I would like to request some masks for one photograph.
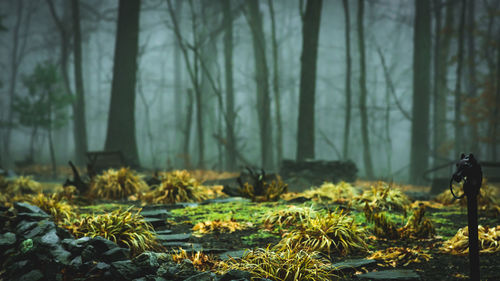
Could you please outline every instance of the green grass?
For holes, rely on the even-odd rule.
[[[258,244],[260,239],[275,238],[279,239],[281,237],[280,236],[272,232],[267,231],[260,229],[255,233],[253,233],[249,235],[241,237],[245,244],[250,246],[254,246]]]

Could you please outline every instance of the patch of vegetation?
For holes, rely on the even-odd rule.
[[[356,194],[356,192],[353,186],[347,182],[341,181],[340,183],[334,184],[330,182],[326,182],[322,184],[319,188],[313,188],[304,192],[304,196],[307,198],[313,199],[321,202],[324,199],[335,202],[339,203],[343,203],[347,201],[352,199]]]
[[[418,247],[417,248],[395,247],[391,247],[386,249],[377,251],[370,255],[367,259],[373,259],[383,262],[377,265],[384,266],[389,266],[393,267],[402,266],[406,266],[412,263],[420,263],[424,261],[428,261],[432,258],[430,254]]]
[[[359,196],[355,196],[355,202],[362,207],[367,203],[371,207],[378,210],[401,211],[406,212],[411,202],[407,196],[399,189],[393,185],[385,182],[380,181],[376,184],[372,185],[370,189],[365,191]]]
[[[270,229],[275,227],[286,228],[293,226],[303,221],[310,217],[315,217],[318,213],[310,207],[298,207],[293,205],[288,208],[280,210],[275,210],[266,214],[264,217],[263,222],[266,228]]]
[[[221,263],[220,267],[222,272],[226,272],[232,269],[236,269],[251,272],[255,278],[265,278],[276,281],[322,281],[331,280],[332,274],[326,269],[327,261],[322,259],[315,258],[316,253],[311,253],[301,250],[294,250],[288,247],[282,251],[273,251],[268,248],[264,249],[259,248],[252,251],[247,252],[242,258],[237,260],[232,258],[227,262]]]
[[[257,231],[251,234],[246,236],[242,236],[241,238],[244,242],[244,244],[251,246],[253,246],[258,244],[261,242],[258,240],[266,240],[272,238],[280,239],[280,236],[267,230],[259,229]]]
[[[500,252],[500,226],[492,227],[478,225],[478,230],[479,250],[481,254]],[[467,226],[458,230],[455,236],[448,240],[444,242],[442,247],[440,249],[442,252],[447,253],[454,255],[467,255],[469,251],[468,245],[469,235]]]
[[[32,196],[27,197],[27,202],[37,206],[44,211],[52,216],[56,224],[61,224],[63,221],[71,219],[76,217],[77,215],[75,212],[73,207],[65,201],[61,200],[62,199],[56,195],[58,194],[46,195],[40,192],[39,194]]]
[[[21,176],[8,183],[7,187],[5,191],[10,195],[30,194],[34,194],[38,193],[42,191],[42,187],[40,183],[36,181],[30,176]]]
[[[154,190],[146,194],[143,198],[145,201],[157,204],[170,204],[180,202],[199,202],[207,198],[204,187],[192,176],[185,170],[175,170],[171,172],[163,172],[159,173],[158,178],[161,182]]]
[[[77,238],[88,236],[91,237],[101,236],[114,242],[121,246],[130,248],[132,255],[136,255],[147,250],[153,250],[161,248],[157,241],[153,227],[139,214],[140,210],[135,213],[130,212],[130,209],[123,211],[119,209],[109,213],[94,215],[82,216],[81,218],[66,222],[64,226]]]
[[[495,194],[496,188],[490,185],[484,177],[483,179],[482,186],[481,186],[479,194],[477,197],[478,205],[478,210],[485,212],[491,212],[494,214],[500,214],[500,207],[498,204],[498,199]],[[454,205],[463,207],[467,207],[467,198],[465,197],[458,199],[454,198],[449,190],[445,190],[434,198],[435,201],[440,203],[444,205]],[[453,186],[453,190],[461,190],[461,185],[455,183]],[[459,193],[461,194],[461,192],[455,192],[456,194]]]
[[[147,190],[148,186],[137,173],[130,169],[124,167],[118,170],[110,169],[97,176],[91,184],[89,192],[89,195],[94,198],[115,199],[123,199],[136,194]]]
[[[282,250],[289,248],[298,248],[310,251],[317,251],[324,252],[329,254],[334,253],[342,255],[346,255],[355,251],[364,251],[368,248],[366,242],[367,235],[366,231],[350,217],[343,213],[343,211],[335,211],[329,214],[312,218],[310,217],[305,220],[295,229],[286,234],[276,247]]]
[[[259,182],[253,185],[247,182],[245,182],[239,191],[243,196],[249,198],[255,202],[266,202],[277,201],[283,193],[286,193],[288,189],[288,185],[282,181],[279,175],[276,180],[272,180],[271,183],[262,179],[259,180]]]
[[[218,220],[201,222],[198,223],[191,229],[201,234],[210,233],[231,233],[236,231],[245,229],[247,225],[242,224],[234,220],[230,219],[225,221]]]
[[[190,260],[195,268],[200,271],[205,271],[214,269],[218,265],[218,261],[211,255],[208,255],[198,250],[196,253],[188,253],[183,249],[179,249],[179,251],[174,251],[174,254],[172,254],[172,258],[174,262],[179,263],[186,259]]]

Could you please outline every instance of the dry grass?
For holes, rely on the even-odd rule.
[[[263,195],[256,194],[254,186],[248,183],[249,182],[244,183],[243,187],[238,190],[244,197],[250,198],[253,202],[264,202],[277,201],[282,194],[286,193],[288,189],[288,185],[282,181],[279,175],[276,180],[272,180],[271,183],[264,181],[263,184]]]
[[[356,195],[356,191],[352,185],[343,181],[336,184],[330,182],[326,182],[322,184],[319,188],[315,188],[308,190],[303,193],[304,197],[319,201],[321,201],[324,199],[335,202],[342,203],[352,199]]]
[[[489,184],[486,179],[483,178],[482,188],[481,186],[480,192],[477,198],[478,202],[478,209],[481,211],[495,211],[498,206],[497,188]],[[467,198],[455,199],[449,190],[447,189],[435,197],[435,201],[444,205],[455,205],[465,207],[467,206]],[[462,187],[458,184],[454,184],[453,188],[456,194],[462,194]]]
[[[370,255],[367,259],[374,259],[380,261],[379,266],[389,266],[393,267],[406,266],[412,263],[419,263],[425,261],[429,261],[432,257],[428,252],[424,252],[421,248],[392,247],[391,247],[386,249],[377,251]]]
[[[56,195],[58,194],[47,195],[40,193],[39,194],[27,197],[25,201],[29,203],[37,206],[44,211],[52,216],[56,224],[62,224],[65,220],[69,220],[76,217],[77,215],[75,212],[73,207],[65,201],[61,200],[62,199]]]
[[[198,223],[191,229],[201,234],[210,233],[232,233],[236,231],[245,229],[247,227],[232,219],[230,220],[223,221],[219,220],[207,221]]]
[[[368,248],[366,242],[367,235],[366,231],[351,218],[342,212],[336,211],[326,215],[313,217],[309,217],[305,220],[295,229],[286,234],[284,238],[275,246],[282,250],[289,248],[293,249],[297,248],[309,251],[317,251],[332,254],[330,253],[345,255],[355,251],[364,251]]]
[[[147,185],[137,173],[127,168],[122,168],[118,170],[110,169],[97,176],[91,184],[89,192],[90,197],[96,198],[113,199],[123,199],[129,196],[144,192],[148,189]]]
[[[361,195],[355,197],[355,203],[363,207],[367,203],[373,208],[377,210],[390,210],[402,211],[406,212],[411,202],[407,196],[399,189],[395,185],[380,181],[371,186],[369,190],[364,191]]]
[[[268,249],[260,249],[260,248],[248,252],[240,259],[235,259],[231,258],[228,262],[220,263],[220,271],[226,272],[232,269],[236,269],[251,272],[255,278],[265,278],[276,281],[327,281],[334,277],[327,269],[328,261],[321,259],[315,258],[316,253],[311,253],[302,250],[287,248],[281,251],[275,251]]]
[[[263,222],[264,226],[269,229],[278,226],[282,228],[287,228],[299,224],[308,218],[313,217],[317,215],[316,211],[309,207],[298,207],[293,205],[286,209],[273,211],[268,213],[264,215]]]
[[[478,231],[479,249],[481,254],[491,253],[495,253],[500,251],[500,226],[492,227],[478,225]],[[468,226],[463,228],[459,229],[455,236],[449,240],[445,241],[440,249],[442,252],[447,253],[454,255],[467,255],[469,251],[468,244]]]
[[[200,184],[190,173],[185,170],[175,170],[171,172],[161,172],[158,177],[161,182],[156,188],[141,198],[146,201],[157,204],[171,204],[179,202],[199,202],[205,199],[207,199],[206,188],[200,185]]]
[[[68,229],[77,238],[86,236],[93,237],[100,236],[110,240],[121,246],[130,248],[133,256],[147,250],[156,250],[160,248],[155,235],[153,227],[145,221],[143,217],[139,214],[140,210],[135,213],[131,212],[130,209],[123,211],[119,209],[109,213],[96,215],[91,215],[70,221],[66,221],[64,227]]]
[[[42,192],[42,185],[38,182],[34,180],[33,180],[31,176],[21,176],[8,183],[7,187],[5,191],[6,193],[10,195],[31,194],[35,194],[41,192]]]
[[[204,271],[211,270],[218,266],[218,261],[212,255],[208,255],[200,251],[193,253],[188,254],[185,250],[179,248],[179,251],[175,251],[172,256],[173,262],[179,263],[186,259],[190,260],[195,268],[200,271]]]

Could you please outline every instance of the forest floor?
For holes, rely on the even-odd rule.
[[[293,206],[302,207],[311,207],[316,210],[331,210],[342,209],[360,225],[369,229],[372,225],[365,220],[362,210],[351,207],[348,203],[330,203],[307,199],[298,193],[285,196],[280,201],[259,203],[237,197],[231,197],[214,199],[200,203],[183,204],[149,205],[135,201],[91,201],[78,203],[79,213],[101,213],[119,209],[131,208],[153,211],[166,211],[168,217],[159,221],[152,217],[152,223],[159,235],[160,240],[167,250],[174,251],[182,248],[188,252],[202,251],[218,259],[227,260],[229,256],[238,258],[250,249],[271,247],[279,242],[286,231],[278,227],[265,228],[262,222],[263,217],[273,211],[287,209]],[[332,254],[328,257],[333,264],[345,261],[352,265],[335,272],[339,280],[361,280],[361,275],[368,272],[377,272],[396,269],[410,270],[418,274],[419,278],[410,280],[467,280],[469,272],[468,256],[460,256],[443,253],[440,249],[444,242],[454,236],[459,229],[467,225],[467,209],[459,206],[443,206],[430,203],[426,210],[426,216],[432,220],[436,230],[435,238],[423,240],[388,240],[371,237],[367,240],[368,252],[357,252],[342,256]],[[430,255],[430,259],[393,267],[378,260],[370,263],[359,262],[378,250],[383,250],[390,247],[418,248]],[[245,228],[229,233],[197,233],[192,230],[197,223],[218,220],[224,221],[232,219]],[[481,254],[480,259],[482,280],[500,280],[500,252],[490,254]],[[500,224],[500,216],[479,213],[479,224],[494,227]],[[425,194],[430,187],[401,186],[407,194]],[[358,181],[353,185],[360,191],[366,190],[373,182]],[[404,224],[405,215],[398,213],[394,213],[390,216],[401,225]],[[45,191],[53,191],[58,183],[43,182]],[[224,176],[231,177],[232,173]]]

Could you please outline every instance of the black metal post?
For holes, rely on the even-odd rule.
[[[467,199],[468,215],[468,234],[469,242],[468,240],[469,248],[470,276],[470,280],[475,281],[480,281],[479,253],[478,234],[478,225],[477,202],[477,194],[472,195],[466,195]]]

